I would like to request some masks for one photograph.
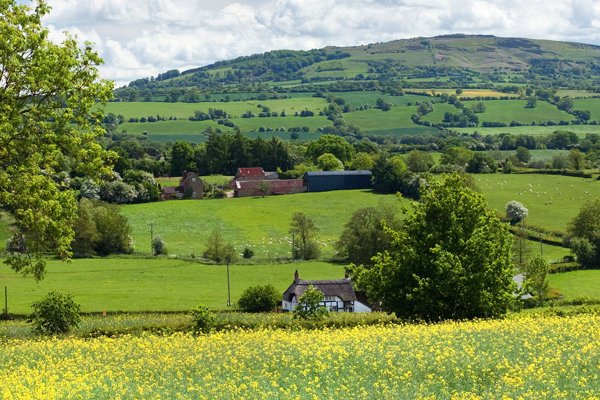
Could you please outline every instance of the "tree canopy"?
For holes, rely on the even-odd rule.
[[[400,229],[390,231],[392,242],[388,250],[376,256],[374,267],[355,268],[355,275],[359,286],[366,291],[371,301],[379,301],[385,310],[392,311],[401,317],[429,320],[454,319],[497,316],[506,313],[513,302],[513,294],[516,288],[512,278],[513,269],[510,258],[511,238],[506,224],[502,223],[493,212],[487,209],[485,199],[467,186],[464,178],[457,174],[451,174],[441,180],[432,182]]]
[[[94,177],[108,172],[112,156],[101,148],[95,139],[104,132],[99,124],[103,115],[94,111],[96,102],[108,100],[112,93],[112,83],[101,79],[96,68],[102,61],[88,42],[82,46],[72,37],[67,35],[61,44],[55,44],[48,39],[48,31],[42,25],[41,20],[50,10],[43,0],[32,9],[15,1],[0,1],[0,129],[0,204],[13,215],[21,244],[19,251],[9,255],[7,262],[17,271],[32,272],[38,280],[43,276],[44,264],[42,252],[52,251],[63,259],[71,256],[70,247],[74,234],[69,222],[77,214],[77,202],[64,177],[71,173]]]
[[[568,232],[570,236],[570,241],[571,247],[577,256],[577,260],[586,268],[596,268],[600,267],[600,199],[596,199],[584,204],[575,218],[570,223],[568,227]]]

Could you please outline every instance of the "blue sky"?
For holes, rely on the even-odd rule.
[[[278,49],[308,49],[334,45],[340,46],[364,44],[406,38],[454,33],[481,34],[583,42],[600,45],[600,0],[532,0],[528,1],[506,0],[489,1],[479,0],[204,0],[47,0],[53,9],[44,21],[54,40],[60,41],[64,30],[77,34],[79,39],[92,41],[106,63],[100,68],[103,76],[121,85],[138,78],[146,77],[175,68],[182,70],[208,64],[216,61]]]

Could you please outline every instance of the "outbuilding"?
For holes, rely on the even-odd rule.
[[[317,192],[338,190],[369,189],[372,187],[371,180],[372,175],[371,171],[365,170],[357,170],[355,171],[312,171],[304,173],[304,182],[308,192]]]

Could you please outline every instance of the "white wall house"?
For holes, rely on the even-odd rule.
[[[358,299],[351,280],[347,278],[336,280],[300,280],[296,270],[294,281],[284,293],[282,300],[282,307],[283,311],[292,311],[298,306],[298,300],[307,289],[311,285],[320,290],[324,295],[324,300],[320,303],[332,312],[372,312],[371,308],[367,305],[365,300],[361,301]]]

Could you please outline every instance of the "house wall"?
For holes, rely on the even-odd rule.
[[[323,306],[327,307],[328,310],[332,312],[345,312],[345,304],[339,297],[335,296],[330,298],[326,296],[325,300],[320,303]],[[372,310],[367,306],[363,304],[358,301],[354,301],[349,303],[352,308],[352,312],[371,312]],[[292,311],[298,306],[298,302],[295,296],[294,296],[291,301],[282,300],[282,311]]]

